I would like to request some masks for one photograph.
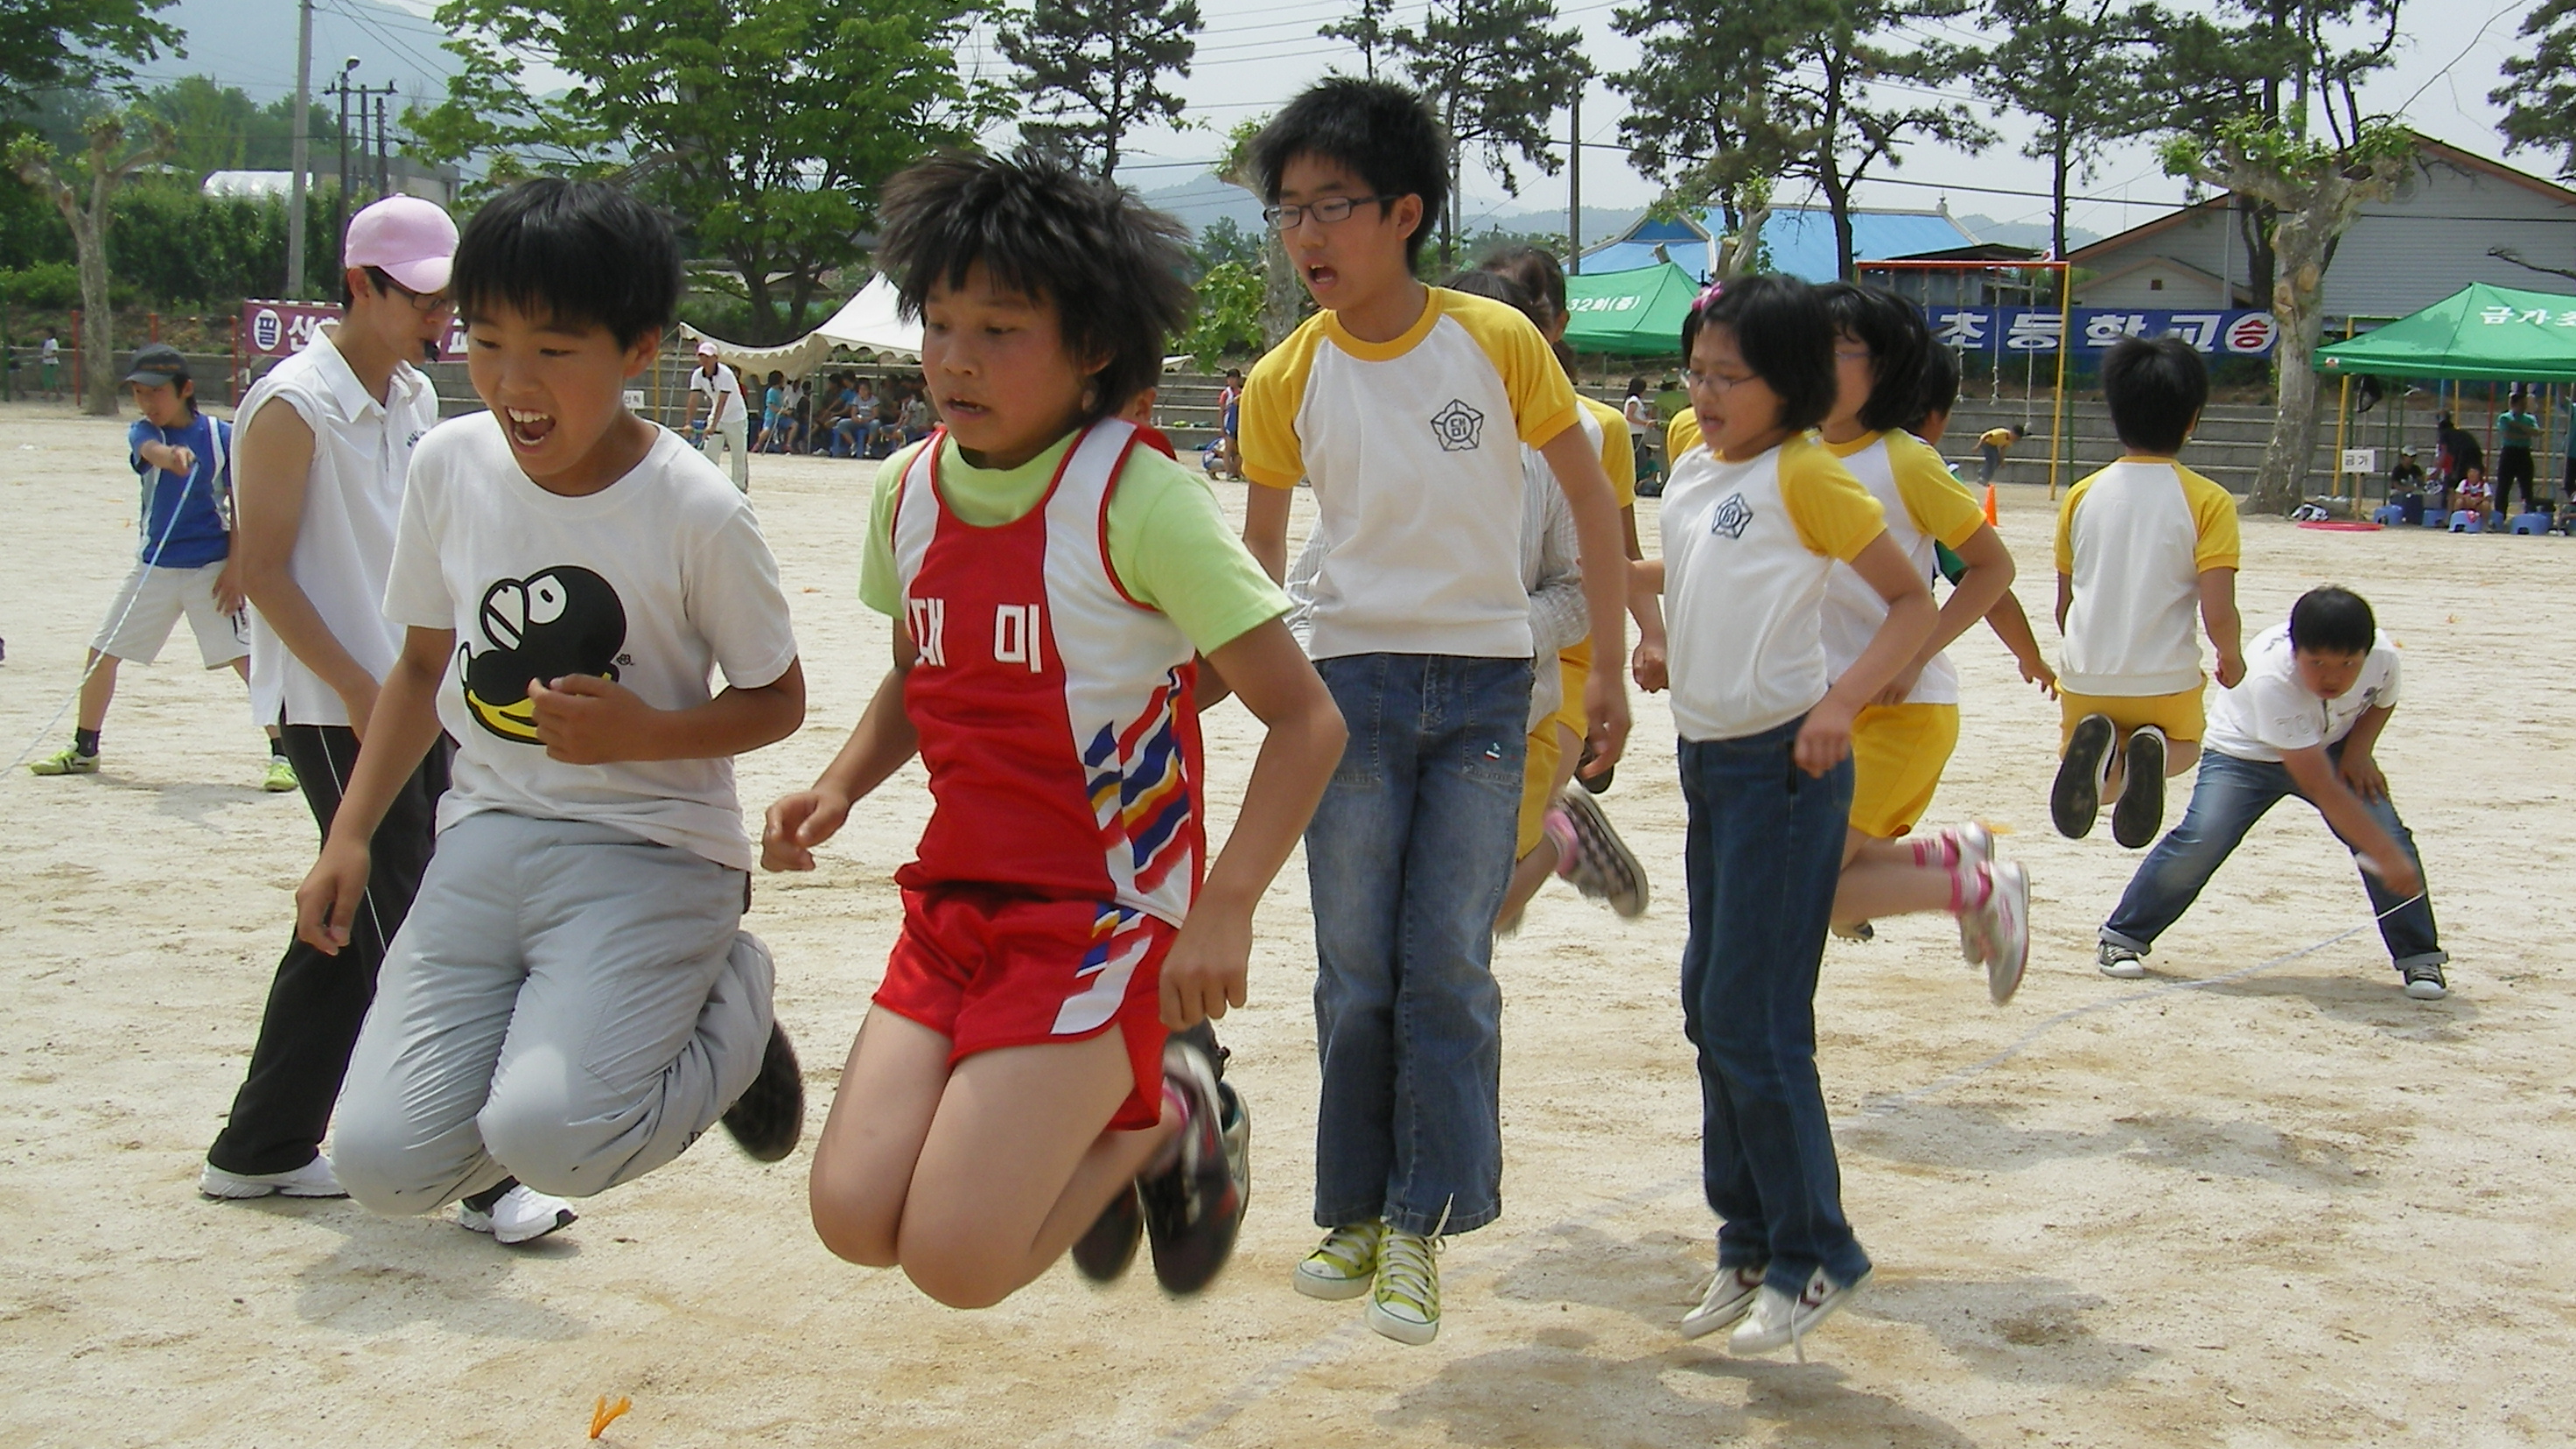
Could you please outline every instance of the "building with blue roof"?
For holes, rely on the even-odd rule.
[[[1669,259],[1705,282],[1714,268],[1717,238],[1725,233],[1723,213],[1708,211],[1695,218],[1658,220],[1648,216],[1620,237],[1584,251],[1576,271],[1610,271],[1652,266]],[[1868,261],[1935,257],[1981,247],[1980,240],[1957,223],[1943,207],[1933,210],[1855,209],[1851,214],[1856,259]],[[1811,206],[1776,206],[1761,229],[1762,269],[1789,273],[1817,283],[1838,277],[1836,240],[1831,209]]]

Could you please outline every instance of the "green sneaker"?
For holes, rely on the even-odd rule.
[[[27,765],[31,773],[38,776],[56,776],[94,774],[99,770],[99,756],[95,754],[82,754],[74,747],[66,747],[56,753],[31,762]]]
[[[284,757],[272,755],[268,760],[263,785],[264,791],[272,793],[282,793],[296,791],[299,787],[299,780],[291,764]]]
[[[1442,1239],[1388,1228],[1379,1246],[1378,1265],[1366,1318],[1370,1327],[1384,1336],[1409,1345],[1428,1344],[1437,1335],[1440,1319],[1439,1281],[1437,1259]]]
[[[1311,1254],[1298,1265],[1293,1274],[1294,1287],[1303,1295],[1326,1300],[1348,1300],[1369,1291],[1377,1273],[1380,1244],[1386,1233],[1381,1221],[1373,1221],[1334,1228]]]

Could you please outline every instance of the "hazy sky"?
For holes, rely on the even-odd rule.
[[[1183,84],[1192,130],[1151,130],[1129,138],[1123,179],[1147,191],[1191,181],[1218,151],[1223,134],[1240,120],[1269,112],[1327,69],[1358,70],[1357,52],[1313,32],[1353,8],[1349,0],[1199,0],[1207,22],[1194,72]],[[2499,66],[2519,45],[2517,31],[2531,0],[2410,0],[2396,67],[2375,79],[2364,101],[2371,109],[2402,112],[2419,130],[2478,154],[2504,157],[2487,92],[2500,83]],[[2047,170],[2017,153],[2028,126],[2009,115],[1996,123],[2006,140],[1975,158],[1927,145],[1909,151],[1901,168],[1863,190],[1866,205],[1928,208],[1945,195],[1954,213],[1983,213],[2000,221],[2045,221],[2047,206],[2045,193]],[[293,0],[179,0],[167,14],[190,32],[189,59],[157,65],[155,73],[211,73],[265,100],[279,91],[279,67],[291,82]],[[347,53],[369,57],[360,75],[401,81],[409,92],[439,61],[436,29],[425,22],[435,0],[384,0],[424,20],[361,23],[346,0],[317,0],[316,83]],[[2131,145],[2109,156],[2082,193],[2099,199],[2075,206],[2071,224],[2105,234],[2151,219],[2181,199],[2181,184],[2162,176],[2148,145]],[[1586,205],[1629,208],[1653,201],[1657,188],[1630,170],[1620,151],[1586,148],[1583,184]],[[1561,0],[1564,19],[1579,28],[1595,70],[1613,73],[1633,63],[1634,47],[1610,28],[1616,0]],[[1477,205],[1506,212],[1563,207],[1566,179],[1525,173],[1520,199],[1508,202],[1495,178],[1472,172],[1464,189]],[[1582,122],[1587,143],[1614,143],[1623,107],[1617,94],[1597,79],[1587,93]],[[979,38],[964,51],[969,64],[1004,71],[989,44]],[[2552,156],[2526,151],[2506,160],[2544,175],[2555,169]],[[1399,0],[1398,19],[1419,14],[1419,0]],[[1974,31],[1950,27],[1942,39],[1973,40]],[[1987,114],[1962,84],[1948,89]]]

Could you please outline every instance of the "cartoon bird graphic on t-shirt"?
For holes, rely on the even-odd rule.
[[[487,647],[478,652],[469,641],[459,646],[459,673],[468,710],[483,727],[503,739],[532,744],[540,743],[527,686],[532,679],[550,681],[575,673],[617,679],[616,661],[625,643],[626,616],[615,589],[597,573],[579,566],[558,565],[519,579],[506,579],[492,584],[482,597],[477,621]]]

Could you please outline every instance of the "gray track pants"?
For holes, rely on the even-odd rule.
[[[584,1197],[668,1163],[716,1121],[756,1078],[771,1029],[773,966],[765,946],[737,928],[745,901],[745,874],[610,827],[483,811],[442,832],[415,902],[386,959],[339,1101],[332,1163],[354,1199],[378,1214],[420,1214],[513,1177],[545,1193]]]

